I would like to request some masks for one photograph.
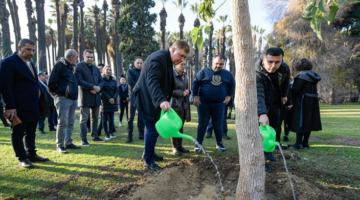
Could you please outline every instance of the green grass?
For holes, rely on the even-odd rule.
[[[143,151],[143,141],[138,140],[136,132],[133,142],[129,144],[125,143],[126,137],[126,122],[124,127],[119,127],[115,134],[117,138],[101,143],[91,143],[91,147],[84,147],[79,150],[69,150],[69,154],[61,155],[55,151],[55,132],[48,132],[43,135],[37,134],[36,147],[40,156],[47,157],[52,161],[44,163],[35,163],[36,169],[29,170],[20,168],[11,145],[10,130],[0,127],[0,199],[7,197],[22,196],[38,197],[41,193],[46,192],[50,197],[53,191],[59,192],[62,198],[66,199],[73,198],[77,199],[90,198],[96,198],[102,193],[110,188],[120,185],[125,186],[141,177],[143,161],[140,159]],[[323,173],[325,176],[307,177],[318,183],[330,188],[343,188],[356,191],[360,197],[360,177],[359,173],[360,165],[360,135],[358,131],[360,124],[360,106],[356,103],[336,106],[321,105],[321,111],[323,131],[313,133],[310,139],[311,149],[302,151],[288,150],[294,152],[301,157],[300,161],[288,161],[288,165]],[[215,138],[205,139],[204,144],[205,150],[216,158],[226,157],[238,154],[238,149],[235,130],[235,120],[228,120],[229,135],[232,139],[224,141],[227,152],[218,152],[215,148]],[[160,166],[165,167],[169,162],[183,159],[194,158],[203,156],[193,152],[194,146],[190,140],[184,140],[184,146],[191,149],[191,153],[180,158],[172,155],[170,141],[159,137],[155,151],[165,157],[165,162],[159,162]],[[185,124],[185,133],[196,137],[197,119],[196,108],[192,106],[192,121]],[[78,119],[74,128],[73,143],[80,146],[79,125]],[[295,142],[295,133],[290,133],[290,143]],[[119,119],[116,118],[116,125]]]

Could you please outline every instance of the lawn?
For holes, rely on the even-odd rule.
[[[55,132],[50,132],[46,129],[46,134],[37,134],[36,143],[39,156],[49,157],[50,162],[42,163],[35,163],[36,168],[30,170],[20,168],[11,145],[9,128],[0,127],[0,199],[8,197],[45,198],[44,192],[48,193],[55,192],[64,199],[100,198],[100,194],[112,187],[126,186],[142,177],[143,162],[141,158],[144,142],[138,139],[136,129],[133,143],[126,144],[126,122],[123,127],[118,127],[115,134],[117,138],[101,143],[90,143],[91,147],[83,147],[79,150],[69,150],[69,154],[60,154],[55,151]],[[347,104],[337,106],[321,105],[321,111],[323,131],[313,133],[310,139],[311,148],[307,150],[287,150],[295,153],[302,159],[296,162],[289,160],[288,166],[295,166],[299,169],[321,171],[323,176],[314,176],[310,173],[303,175],[310,180],[329,188],[334,188],[352,190],[360,197],[360,176],[359,172],[360,166],[360,135],[359,131],[360,121],[360,104]],[[238,149],[235,130],[235,120],[228,120],[229,135],[232,139],[224,141],[227,152],[218,152],[215,148],[215,141],[214,136],[204,141],[205,150],[217,159],[238,154]],[[193,151],[194,144],[189,140],[184,140],[185,147],[191,149],[191,153],[178,158],[172,155],[170,140],[159,138],[157,143],[156,152],[165,158],[163,162],[157,162],[162,167],[166,167],[170,162],[190,158],[203,157]],[[197,118],[196,108],[192,106],[192,121],[185,124],[184,132],[196,138]],[[75,145],[80,145],[79,124],[77,119],[72,139]],[[289,144],[295,142],[295,134],[290,132],[290,140]],[[118,126],[118,117],[115,124]]]

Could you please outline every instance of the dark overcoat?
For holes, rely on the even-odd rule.
[[[93,94],[90,92],[93,88],[94,86],[98,86],[102,89],[104,83],[99,69],[95,65],[91,65],[92,69],[91,73],[90,69],[84,61],[83,61],[79,63],[78,63],[76,68],[75,70],[75,74],[78,81],[79,88],[78,105],[81,106],[85,106],[89,107],[94,106],[100,106],[101,102],[100,93]]]
[[[102,103],[100,107],[100,111],[103,112],[114,112],[118,110],[117,106],[117,102],[116,100],[118,96],[119,95],[115,76],[110,76],[109,79],[104,76],[103,77],[103,88],[101,91],[101,97]],[[108,101],[112,98],[114,98],[115,99],[114,104],[110,104]]]
[[[125,84],[125,89],[124,91],[121,83],[118,87],[118,92],[120,97],[120,101],[127,101],[127,100],[129,96],[129,85],[127,84]]]
[[[17,54],[16,52],[10,56],[3,59],[0,64],[0,90],[3,96],[3,99],[6,104],[6,109],[16,109],[17,115],[22,122],[33,122],[39,120],[40,116],[47,117],[49,116],[49,112],[45,97],[42,92],[39,98],[39,85],[37,76],[37,71],[32,62],[31,63],[35,76],[32,73],[26,64]]]
[[[317,89],[317,83],[321,80],[321,76],[311,70],[307,70],[298,75],[294,80],[294,83],[292,87],[293,103],[292,114],[292,118],[289,129],[291,131],[299,133],[300,132],[304,133],[312,131],[317,131],[322,130],[320,115],[319,103]]]
[[[176,112],[179,115],[183,122],[186,120],[188,123],[191,119],[191,112],[190,107],[189,96],[184,97],[183,95],[185,90],[189,90],[191,93],[191,91],[188,87],[188,78],[186,74],[185,73],[182,77],[176,70],[173,70],[174,78],[174,88],[172,93],[172,97],[170,102],[171,106]]]
[[[150,122],[155,124],[159,120],[161,112],[160,104],[165,101],[170,101],[172,95],[174,79],[173,76],[173,64],[170,55],[169,49],[157,51],[149,55],[144,62],[139,79],[134,88],[131,95],[131,102],[137,109],[141,116]]]

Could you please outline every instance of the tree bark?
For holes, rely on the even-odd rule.
[[[56,59],[57,60],[61,57],[63,56],[64,52],[63,47],[62,43],[63,44],[62,38],[63,39],[61,36],[61,22],[60,18],[61,12],[60,14],[59,0],[55,0],[56,6],[56,12],[57,22],[56,20],[57,26],[57,36],[58,42],[57,47],[58,47]]]
[[[2,57],[4,58],[11,55],[12,54],[11,43],[9,21],[9,16],[10,16],[9,12],[6,7],[6,3],[5,0],[0,0],[0,20],[2,28]]]
[[[262,137],[259,132],[259,125],[257,113],[257,96],[255,68],[253,46],[251,36],[251,31],[249,5],[247,0],[231,0],[231,13],[234,43],[235,61],[237,67],[236,76],[236,92],[235,96],[236,120],[236,130],[238,141],[240,167],[240,171],[236,194],[236,199],[265,199],[264,192],[265,194],[265,164],[262,140]]]
[[[81,28],[80,26],[81,32],[81,37],[80,50],[79,54],[83,54],[83,53],[85,49],[85,38],[84,33],[85,35],[84,30],[84,10],[83,12],[84,5],[84,1],[81,1],[80,4],[80,20]],[[83,61],[83,56],[80,56],[80,60]]]
[[[337,105],[337,101],[336,96],[335,87],[334,84],[331,88],[330,95],[330,104],[333,105]]]
[[[30,0],[26,0],[25,5],[26,5],[26,9],[27,13],[28,23],[29,37],[30,37],[29,39],[35,42],[35,32],[33,24],[32,13],[33,13],[32,8],[32,1]]]
[[[19,19],[18,14],[18,7],[16,3],[16,0],[10,1],[12,0],[7,0],[11,16],[13,24],[15,37],[15,49],[17,49],[18,44],[21,39],[21,31]]]
[[[106,40],[106,13],[108,9],[108,5],[106,0],[104,0],[102,10],[103,8],[103,21],[104,19],[103,23],[102,32],[103,32],[102,37],[102,58],[104,62],[104,65],[106,60],[105,57],[106,53],[107,55]],[[108,65],[110,64],[108,61]]]
[[[68,6],[65,2],[63,6],[63,11],[61,17],[61,27],[60,32],[61,30],[61,35],[59,37],[63,38],[60,40],[63,42],[57,45],[61,46],[62,52],[57,52],[61,54],[62,54],[63,57],[66,50],[65,47],[66,42],[66,38],[65,31],[67,26],[66,22],[67,23]]]
[[[209,42],[209,58],[208,60],[210,61],[208,61],[210,69],[212,66],[212,57],[213,59],[212,48],[213,48],[212,45],[212,41],[213,37],[212,39],[214,29],[212,23],[210,27]]]
[[[78,0],[73,0],[73,5],[72,3],[73,7],[73,49],[74,49],[78,52],[79,52],[78,45]],[[78,56],[81,58],[82,58],[82,56]]]
[[[45,15],[44,4],[45,4],[44,0],[36,0],[36,10],[37,14],[38,30],[37,29],[38,35],[38,65],[39,71],[43,71],[43,72],[47,71],[46,51],[46,44],[45,25]]]
[[[97,6],[96,4],[94,8],[95,21],[96,37],[97,42],[96,43],[96,48],[98,60],[98,64],[104,63],[102,61],[102,53],[101,48],[102,48],[100,44],[100,38],[99,25],[99,21],[98,16],[99,12],[100,12],[98,7]]]

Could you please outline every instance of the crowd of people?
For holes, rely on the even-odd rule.
[[[186,41],[178,40],[169,49],[159,50],[149,55],[144,61],[142,57],[135,57],[134,68],[128,69],[125,76],[115,77],[110,66],[94,65],[94,51],[87,49],[83,52],[83,61],[78,62],[79,54],[75,49],[67,49],[65,56],[57,61],[48,78],[45,72],[38,72],[31,60],[36,50],[34,42],[28,39],[21,39],[18,45],[18,51],[0,62],[0,92],[6,105],[4,116],[11,121],[11,141],[20,166],[24,168],[34,168],[33,162],[45,162],[50,159],[38,156],[35,146],[35,133],[37,127],[40,134],[44,134],[45,119],[48,118],[49,131],[56,131],[56,151],[62,154],[69,153],[67,149],[79,149],[90,146],[86,133],[91,132],[91,142],[102,142],[115,138],[115,113],[120,107],[119,126],[123,126],[124,113],[127,118],[127,134],[126,143],[133,142],[133,125],[137,109],[138,113],[137,124],[139,133],[138,140],[144,140],[144,167],[154,170],[162,170],[154,161],[162,161],[163,157],[155,153],[156,142],[159,135],[154,125],[159,119],[162,111],[171,112],[171,108],[179,115],[183,123],[191,121],[191,114],[189,96],[193,96],[198,115],[197,141],[202,146],[205,138],[210,138],[214,130],[216,142],[215,147],[220,151],[226,150],[222,140],[231,138],[227,135],[227,123],[234,105],[235,81],[233,76],[225,67],[225,59],[220,55],[214,56],[211,68],[204,68],[196,74],[192,88],[188,87],[189,80],[185,72],[187,55],[191,49]],[[290,88],[290,69],[283,60],[284,52],[279,48],[269,48],[258,65],[256,81],[257,85],[259,123],[264,126],[271,125],[276,131],[276,141],[280,142],[281,124],[284,119],[286,131],[290,130],[297,133],[297,142],[289,147],[297,149],[310,148],[308,142],[311,131],[321,130],[321,125],[316,87],[317,82],[321,80],[320,76],[311,70],[313,65],[309,59],[302,59],[294,65],[300,73],[294,80],[292,88]],[[81,146],[74,145],[72,138],[75,121],[75,110],[80,107],[80,130]],[[183,147],[181,138],[171,138],[173,155],[180,156],[191,151]],[[276,160],[270,152],[264,152],[265,158],[274,162]],[[5,127],[10,126],[5,118],[1,118]],[[199,153],[201,148],[195,144],[194,151]],[[106,140],[100,138],[103,128]],[[288,142],[288,131],[283,140]],[[272,172],[266,164],[265,171]],[[14,123],[18,118],[21,123]],[[179,133],[184,133],[182,127]],[[119,78],[120,84],[116,85]],[[3,108],[1,103],[1,114]]]

